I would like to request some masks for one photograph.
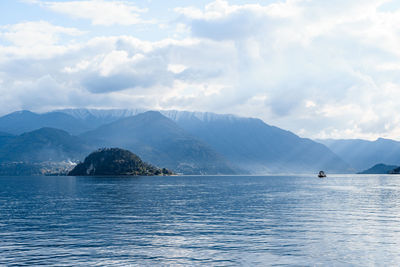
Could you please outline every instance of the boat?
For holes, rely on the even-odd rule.
[[[320,171],[318,175],[319,178],[323,178],[326,177],[326,173],[325,175],[324,171]]]

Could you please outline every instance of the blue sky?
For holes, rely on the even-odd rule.
[[[302,136],[314,138],[369,138],[386,137],[400,140],[400,106],[396,103],[400,96],[400,1],[382,0],[341,0],[223,1],[180,1],[144,0],[138,1],[114,0],[87,0],[83,1],[61,0],[0,1],[0,108],[0,115],[24,108],[40,112],[61,108],[125,108],[170,109],[227,113],[262,118],[265,122],[293,131]]]

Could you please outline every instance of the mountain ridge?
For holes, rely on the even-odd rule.
[[[0,117],[0,131],[18,135],[27,132],[33,131],[45,127],[61,129],[67,131],[72,134],[76,134],[80,129],[86,129],[87,125],[83,122],[67,114],[60,112],[50,112],[42,114],[24,110],[11,113],[4,116]]]
[[[236,146],[236,150],[229,153],[225,153],[224,149],[220,149],[210,139],[200,135],[199,126],[195,129],[189,124],[193,124],[233,123],[242,123],[251,122],[249,126],[252,127],[256,124],[265,128],[269,128],[269,133],[264,136],[264,138],[259,138],[260,143],[264,143],[264,150],[269,146],[263,139],[273,132],[277,135],[284,135],[286,139],[296,139],[296,143],[301,147],[293,148],[297,151],[297,155],[288,155],[294,150],[288,146],[285,150],[289,152],[281,151],[281,157],[287,159],[281,159],[279,165],[274,162],[275,166],[266,168],[264,167],[272,162],[264,159],[261,163],[259,160],[261,152],[247,159],[248,162],[238,167],[251,172],[262,167],[257,173],[272,172],[278,172],[285,169],[290,161],[296,161],[296,157],[300,154],[302,150],[309,151],[305,148],[310,145],[314,148],[314,152],[308,152],[308,157],[312,158],[312,153],[321,153],[324,162],[319,165],[311,167],[306,165],[309,165],[316,161],[316,158],[308,160],[308,164],[304,164],[300,162],[296,165],[292,164],[291,171],[305,170],[314,171],[321,168],[337,171],[349,171],[351,168],[338,157],[331,152],[327,148],[320,144],[315,143],[311,139],[301,138],[289,131],[273,126],[267,124],[261,120],[256,118],[245,118],[230,114],[217,114],[209,112],[192,112],[184,111],[169,110],[165,111],[160,111],[160,113],[176,122],[182,128],[201,140],[210,145],[220,153],[231,161],[234,159],[226,154],[233,154],[240,155],[243,148],[236,145],[244,140],[253,138],[251,132],[246,133],[241,140],[232,141],[226,146]],[[224,136],[220,136],[219,141],[223,143],[227,136],[238,130],[234,129],[233,131],[226,131]],[[234,163],[236,164],[244,159],[239,157]],[[253,149],[259,149],[257,144],[253,144]],[[330,167],[336,164],[342,165],[334,168]],[[203,132],[209,132],[206,128]],[[274,158],[273,154],[269,160]],[[330,159],[329,158],[323,155],[329,155]]]
[[[61,161],[68,160],[79,160],[91,147],[83,142],[77,137],[71,135],[67,132],[59,129],[45,127],[33,131],[24,133],[14,137],[8,142],[2,145],[0,149],[0,162],[10,162],[14,161],[29,162]]]
[[[192,151],[199,151],[204,148],[205,153],[212,153],[214,158],[219,158],[218,162],[225,161],[224,166],[231,165],[231,169],[245,173],[261,174],[283,172],[315,172],[321,169],[331,172],[353,172],[351,166],[343,160],[326,146],[307,138],[302,138],[291,132],[268,124],[258,118],[247,118],[229,114],[217,114],[210,112],[195,112],[171,110],[165,110],[158,112],[176,124],[174,128],[179,128],[198,143],[203,144],[199,146]],[[64,109],[32,116],[45,118],[35,119],[28,123],[29,127],[33,128],[42,126],[44,120],[46,125],[55,123],[46,119],[54,117],[60,118],[55,126],[67,131],[70,127],[73,134],[81,137],[105,125],[109,125],[121,120],[136,116],[145,113],[140,109]],[[104,139],[101,135],[84,141],[93,146],[119,146],[118,140],[98,140]],[[141,153],[147,161],[155,158],[148,155],[159,151],[153,146],[141,146]],[[17,117],[19,116],[25,117],[28,111],[10,113],[20,122],[24,120]],[[76,125],[63,123],[60,113],[64,113],[68,121],[79,121]],[[153,132],[147,131],[147,138],[155,133],[159,134],[159,129],[155,127]],[[128,148],[137,153],[133,144],[139,142],[132,140]],[[186,164],[188,168],[194,164],[193,159],[191,163],[185,162],[181,167]],[[143,123],[141,132],[148,126]],[[174,139],[174,145],[178,144],[179,139]],[[163,145],[166,146],[168,140],[165,138]],[[120,131],[125,127],[130,127],[129,125],[121,126]],[[163,149],[173,150],[172,146]],[[9,114],[0,118],[0,122]],[[179,147],[185,146],[184,141]],[[135,128],[136,134],[140,130]],[[174,132],[179,136],[179,132]]]
[[[395,140],[382,138],[379,138],[373,141],[358,139],[336,139],[316,140],[319,142],[323,143],[352,166],[359,172],[367,169],[376,164],[384,162],[385,164],[392,165],[400,165],[400,142]]]

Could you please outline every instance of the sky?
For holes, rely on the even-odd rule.
[[[63,0],[1,0],[0,8],[0,115],[23,109],[41,112],[63,108],[138,108],[142,109],[204,111],[260,118],[269,124],[289,130],[303,137],[316,138],[360,138],[373,140],[379,137],[400,139],[400,0],[293,0],[271,1],[137,0],[85,0],[81,1]]]

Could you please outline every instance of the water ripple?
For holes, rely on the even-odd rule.
[[[191,265],[233,266],[242,265],[300,266],[351,265],[359,266],[372,265],[396,265],[400,260],[398,249],[400,242],[400,180],[398,176],[344,175],[320,179],[310,176],[267,176],[263,177],[239,176],[106,178],[62,177],[0,177],[0,265],[15,266],[49,265],[66,266],[104,266]]]

